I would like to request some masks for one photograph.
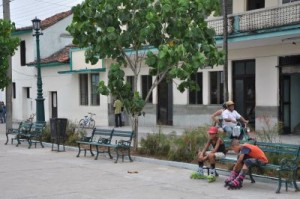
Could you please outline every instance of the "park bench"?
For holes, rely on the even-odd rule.
[[[44,147],[42,143],[42,137],[45,127],[46,123],[44,122],[33,122],[29,131],[24,131],[19,133],[17,136],[18,143],[17,146],[22,142],[19,141],[23,140],[21,141],[27,140],[28,144],[29,144],[28,148],[31,148],[32,144],[34,144],[36,149],[36,144],[39,142],[43,149]]]
[[[89,150],[92,156],[94,156],[93,149],[92,151],[92,146],[97,143],[109,143],[111,142],[112,134],[114,130],[115,129],[106,129],[94,128],[92,132],[91,136],[84,136],[78,141],[76,141],[79,150],[77,156],[75,157],[79,157],[82,150],[84,150],[84,156],[86,156],[86,148],[82,148],[82,146],[88,146],[89,148]],[[106,151],[110,156],[111,158],[110,151]],[[98,156],[97,155],[95,159],[97,159]],[[104,154],[104,151],[103,152]]]
[[[18,128],[12,128],[7,130],[6,135],[6,137],[7,139],[5,144],[6,146],[9,140],[9,136],[14,136],[11,139],[11,144],[13,144],[13,140],[17,140],[17,138],[19,134],[23,134],[29,132],[31,128],[32,124],[31,122],[23,121],[25,122],[20,122]]]
[[[96,155],[95,160],[97,160],[100,153],[108,153],[110,158],[112,159],[113,157],[111,154],[111,149],[114,149],[117,155],[115,162],[116,163],[117,163],[120,156],[122,156],[122,161],[124,161],[125,152],[128,157],[130,161],[133,161],[130,154],[130,150],[132,139],[134,134],[133,131],[110,130],[103,129],[99,129],[95,128],[92,133],[92,135],[87,137],[83,137],[80,141],[77,141],[79,151],[77,156],[78,158],[82,150],[80,145],[88,145],[91,155],[94,156],[92,149],[92,147],[96,147]],[[86,156],[86,149],[84,149],[85,153]]]
[[[282,183],[285,183],[286,191],[287,191],[289,183],[293,185],[296,191],[300,190],[297,185],[297,173],[299,169],[300,153],[300,145],[286,144],[278,143],[258,142],[253,143],[264,151],[267,156],[269,160],[269,163],[265,165],[259,167],[259,169],[267,170],[271,170],[275,171],[276,176],[264,175],[253,174],[253,168],[249,168],[248,174],[252,183],[255,183],[253,176],[257,176],[266,178],[271,179],[278,180],[278,186],[275,193],[280,193]],[[237,159],[230,157],[226,157],[219,162],[228,163],[235,163]]]
[[[111,144],[100,143],[96,145],[97,152],[97,156],[99,152],[99,147],[103,147],[112,148],[114,149],[117,155],[115,162],[116,164],[121,154],[122,158],[122,162],[124,162],[124,161],[125,152],[129,159],[131,163],[133,160],[131,157],[130,152],[131,144],[134,134],[134,132],[132,131],[128,131],[114,130],[112,135],[112,139],[115,143],[116,144],[109,143]],[[110,152],[110,149],[109,150]]]

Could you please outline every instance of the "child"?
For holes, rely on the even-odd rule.
[[[243,178],[244,179],[249,167],[254,166],[259,166],[264,165],[268,163],[268,160],[266,156],[262,150],[257,146],[250,144],[240,144],[238,140],[234,139],[231,143],[231,147],[234,152],[239,154],[238,160],[234,166],[230,176],[225,180],[225,186],[229,186],[231,188],[238,188],[242,187]]]
[[[225,156],[226,151],[225,150],[225,146],[221,138],[218,137],[218,128],[216,127],[210,127],[208,131],[209,137],[209,139],[206,144],[203,150],[198,152],[198,161],[199,167],[198,171],[199,175],[204,175],[203,168],[204,162],[207,160],[209,160],[210,164],[210,175],[215,176],[216,176],[215,165],[215,160],[218,159],[224,158]],[[211,145],[213,147],[212,151],[206,151],[208,150]]]

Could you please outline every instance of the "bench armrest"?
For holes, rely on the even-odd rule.
[[[18,134],[19,133],[19,129],[13,128],[9,129],[8,129],[6,133],[7,134]]]
[[[280,162],[280,170],[297,170],[298,168],[298,162],[296,160],[292,159],[283,158]]]
[[[89,142],[93,141],[92,140],[92,137],[90,136],[85,136],[81,137],[80,141]]]

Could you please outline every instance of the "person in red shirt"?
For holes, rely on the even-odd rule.
[[[242,183],[249,168],[250,167],[255,166],[259,166],[264,165],[268,163],[268,160],[266,156],[262,150],[257,146],[250,144],[241,144],[240,145],[239,140],[234,139],[231,143],[231,147],[234,151],[234,152],[239,154],[239,156],[230,176],[225,180],[225,185],[230,187],[233,188],[238,188],[242,187]]]

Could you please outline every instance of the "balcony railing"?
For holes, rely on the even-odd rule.
[[[249,11],[245,13],[234,15],[228,15],[228,33],[230,34],[242,32],[247,32],[259,30],[272,28],[279,27],[287,25],[300,24],[300,3],[299,2],[275,8],[269,8],[252,11]],[[223,35],[223,18],[218,18],[216,19],[208,20],[208,26],[214,28],[216,32],[216,35]]]

